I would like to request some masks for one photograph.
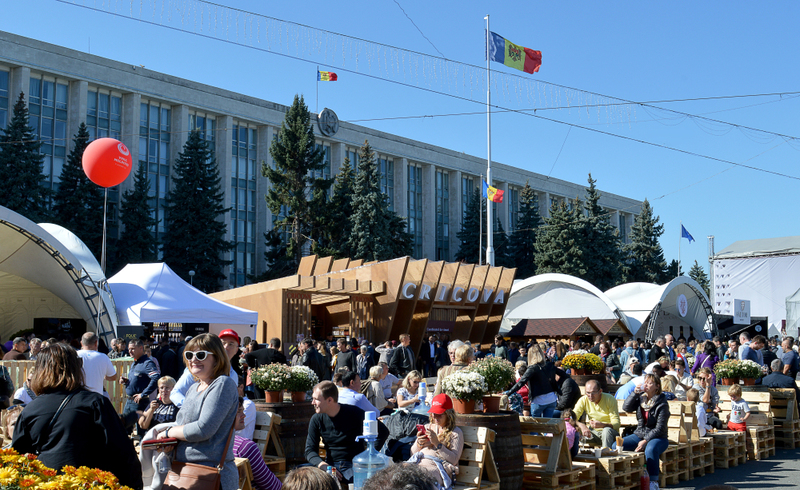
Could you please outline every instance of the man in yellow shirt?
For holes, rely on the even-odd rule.
[[[578,427],[584,438],[588,439],[587,443],[594,446],[611,447],[619,433],[620,421],[617,401],[613,396],[603,393],[599,383],[595,380],[589,380],[585,386],[585,395],[579,399],[574,409]]]

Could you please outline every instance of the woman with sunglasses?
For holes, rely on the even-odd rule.
[[[229,359],[221,341],[217,336],[210,334],[201,334],[189,341],[184,350],[184,362],[196,382],[189,388],[176,421],[177,425],[160,432],[158,438],[172,437],[180,440],[175,450],[174,461],[202,464],[208,466],[217,466],[223,457],[223,452],[232,430],[238,408],[238,395],[237,384],[228,375],[231,369]],[[221,489],[226,490],[238,488],[238,473],[234,461],[232,437],[225,456],[225,464],[222,472]]]

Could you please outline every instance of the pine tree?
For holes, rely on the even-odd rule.
[[[582,222],[585,230],[584,239],[584,260],[587,266],[587,273],[583,278],[601,290],[604,291],[617,285],[621,282],[622,272],[622,255],[618,230],[610,223],[608,215],[599,204],[600,194],[595,185],[596,182],[589,173],[585,207],[587,215]]]
[[[640,213],[635,219],[631,229],[631,243],[625,245],[624,250],[626,257],[624,269],[625,282],[638,282],[661,283],[664,277],[667,266],[662,249],[659,243],[659,238],[664,232],[663,224],[659,224],[659,216],[653,216],[653,211],[647,199],[645,199]]]
[[[689,277],[698,283],[702,288],[708,297],[710,297],[710,288],[709,279],[703,267],[698,264],[697,260],[695,260],[694,263],[689,272]]]
[[[284,234],[276,227],[264,234],[266,247],[264,257],[267,268],[265,272],[257,276],[250,276],[249,279],[255,283],[280,278],[297,273],[297,266],[292,257],[287,254],[287,246],[282,236]]]
[[[461,230],[456,234],[461,242],[457,253],[454,260],[475,264],[482,263],[483,249],[485,246],[485,240],[481,240],[481,233],[485,234],[486,230],[486,199],[482,198],[481,190],[475,189],[465,211],[462,221]],[[482,244],[480,252],[479,250],[480,242]]]
[[[220,281],[224,279],[223,267],[233,262],[222,258],[223,254],[233,249],[233,244],[225,240],[226,226],[221,217],[231,209],[223,207],[224,195],[218,168],[208,144],[198,131],[192,131],[174,165],[174,188],[167,194],[166,219],[166,232],[163,238],[163,260],[186,281],[190,280],[188,272],[193,269],[196,274],[193,280],[194,286],[204,292],[212,292],[220,289]]]
[[[495,253],[494,265],[498,267],[507,267],[512,268],[514,265],[510,239],[506,233],[502,224],[499,218],[496,217],[493,238],[493,246]]]
[[[41,144],[29,123],[28,109],[24,101],[24,94],[20,93],[19,97],[13,108],[13,115],[0,137],[0,204],[22,215],[35,222],[47,221],[49,216],[48,205],[50,192],[44,185],[46,178],[43,172],[43,157],[39,152]]]
[[[344,163],[335,179],[330,202],[327,226],[320,241],[325,247],[323,254],[332,255],[337,258],[348,258],[353,255],[348,244],[352,228],[350,222],[353,211],[354,174],[349,158],[345,158]]]
[[[537,273],[560,273],[572,275],[581,278],[586,277],[588,268],[585,257],[584,234],[584,218],[580,201],[576,199],[570,207],[565,203],[553,203],[550,209],[550,216],[544,219],[546,226],[541,227],[537,236],[535,262],[536,260]]]
[[[391,229],[392,218],[388,209],[388,197],[380,190],[380,172],[376,164],[374,152],[366,140],[359,152],[359,162],[358,173],[355,179],[352,204],[352,213],[350,222],[351,232],[348,245],[353,258],[366,261],[383,260],[393,258],[393,251]]]
[[[133,189],[124,192],[120,206],[120,220],[124,228],[120,238],[117,262],[117,267],[121,268],[130,263],[148,263],[158,261],[158,243],[153,234],[158,222],[153,216],[153,211],[149,203],[150,182],[147,176],[147,168],[145,163],[141,163],[134,177],[134,184]]]
[[[303,97],[296,95],[292,105],[287,113],[276,138],[272,141],[269,150],[274,162],[274,168],[262,163],[262,174],[270,180],[271,186],[266,198],[270,210],[275,217],[282,216],[273,223],[282,231],[288,231],[290,236],[286,249],[288,255],[295,261],[295,269],[300,261],[303,249],[309,239],[317,240],[324,232],[324,226],[328,203],[327,191],[333,183],[333,179],[317,178],[315,174],[323,171],[325,166],[323,149],[316,147],[310,112],[304,102]],[[289,211],[283,214],[281,209]]]
[[[83,241],[99,261],[101,257],[104,197],[102,188],[90,181],[83,170],[82,165],[82,159],[84,151],[89,144],[89,133],[85,123],[81,123],[77,133],[73,139],[73,147],[68,156],[60,177],[60,183],[53,199],[53,216],[56,223],[73,232]]]
[[[389,233],[391,238],[390,247],[390,258],[393,258],[412,255],[413,250],[413,236],[408,231],[408,223],[406,218],[401,217],[395,212],[389,211],[390,220],[389,225]]]
[[[511,252],[514,265],[517,269],[516,278],[527,278],[536,274],[535,253],[535,247],[537,231],[541,223],[538,204],[538,197],[527,181],[525,186],[520,193],[520,207],[516,227],[511,236]]]
[[[677,260],[673,259],[668,265],[660,278],[659,283],[667,283],[675,278],[683,275],[682,268]]]

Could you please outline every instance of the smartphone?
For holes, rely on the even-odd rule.
[[[426,435],[426,430],[425,426],[421,424],[417,424],[416,427],[417,431],[423,433],[421,434]]]

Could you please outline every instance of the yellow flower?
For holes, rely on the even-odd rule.
[[[50,480],[52,481],[45,482],[38,485],[37,490],[63,490],[69,488],[62,482],[58,480]]]
[[[19,486],[24,488],[31,487],[40,483],[42,479],[37,476],[32,475],[28,475],[20,480]]]
[[[18,475],[18,471],[15,469],[5,467],[7,468],[0,468],[0,484],[5,485],[9,485],[16,482]]]

